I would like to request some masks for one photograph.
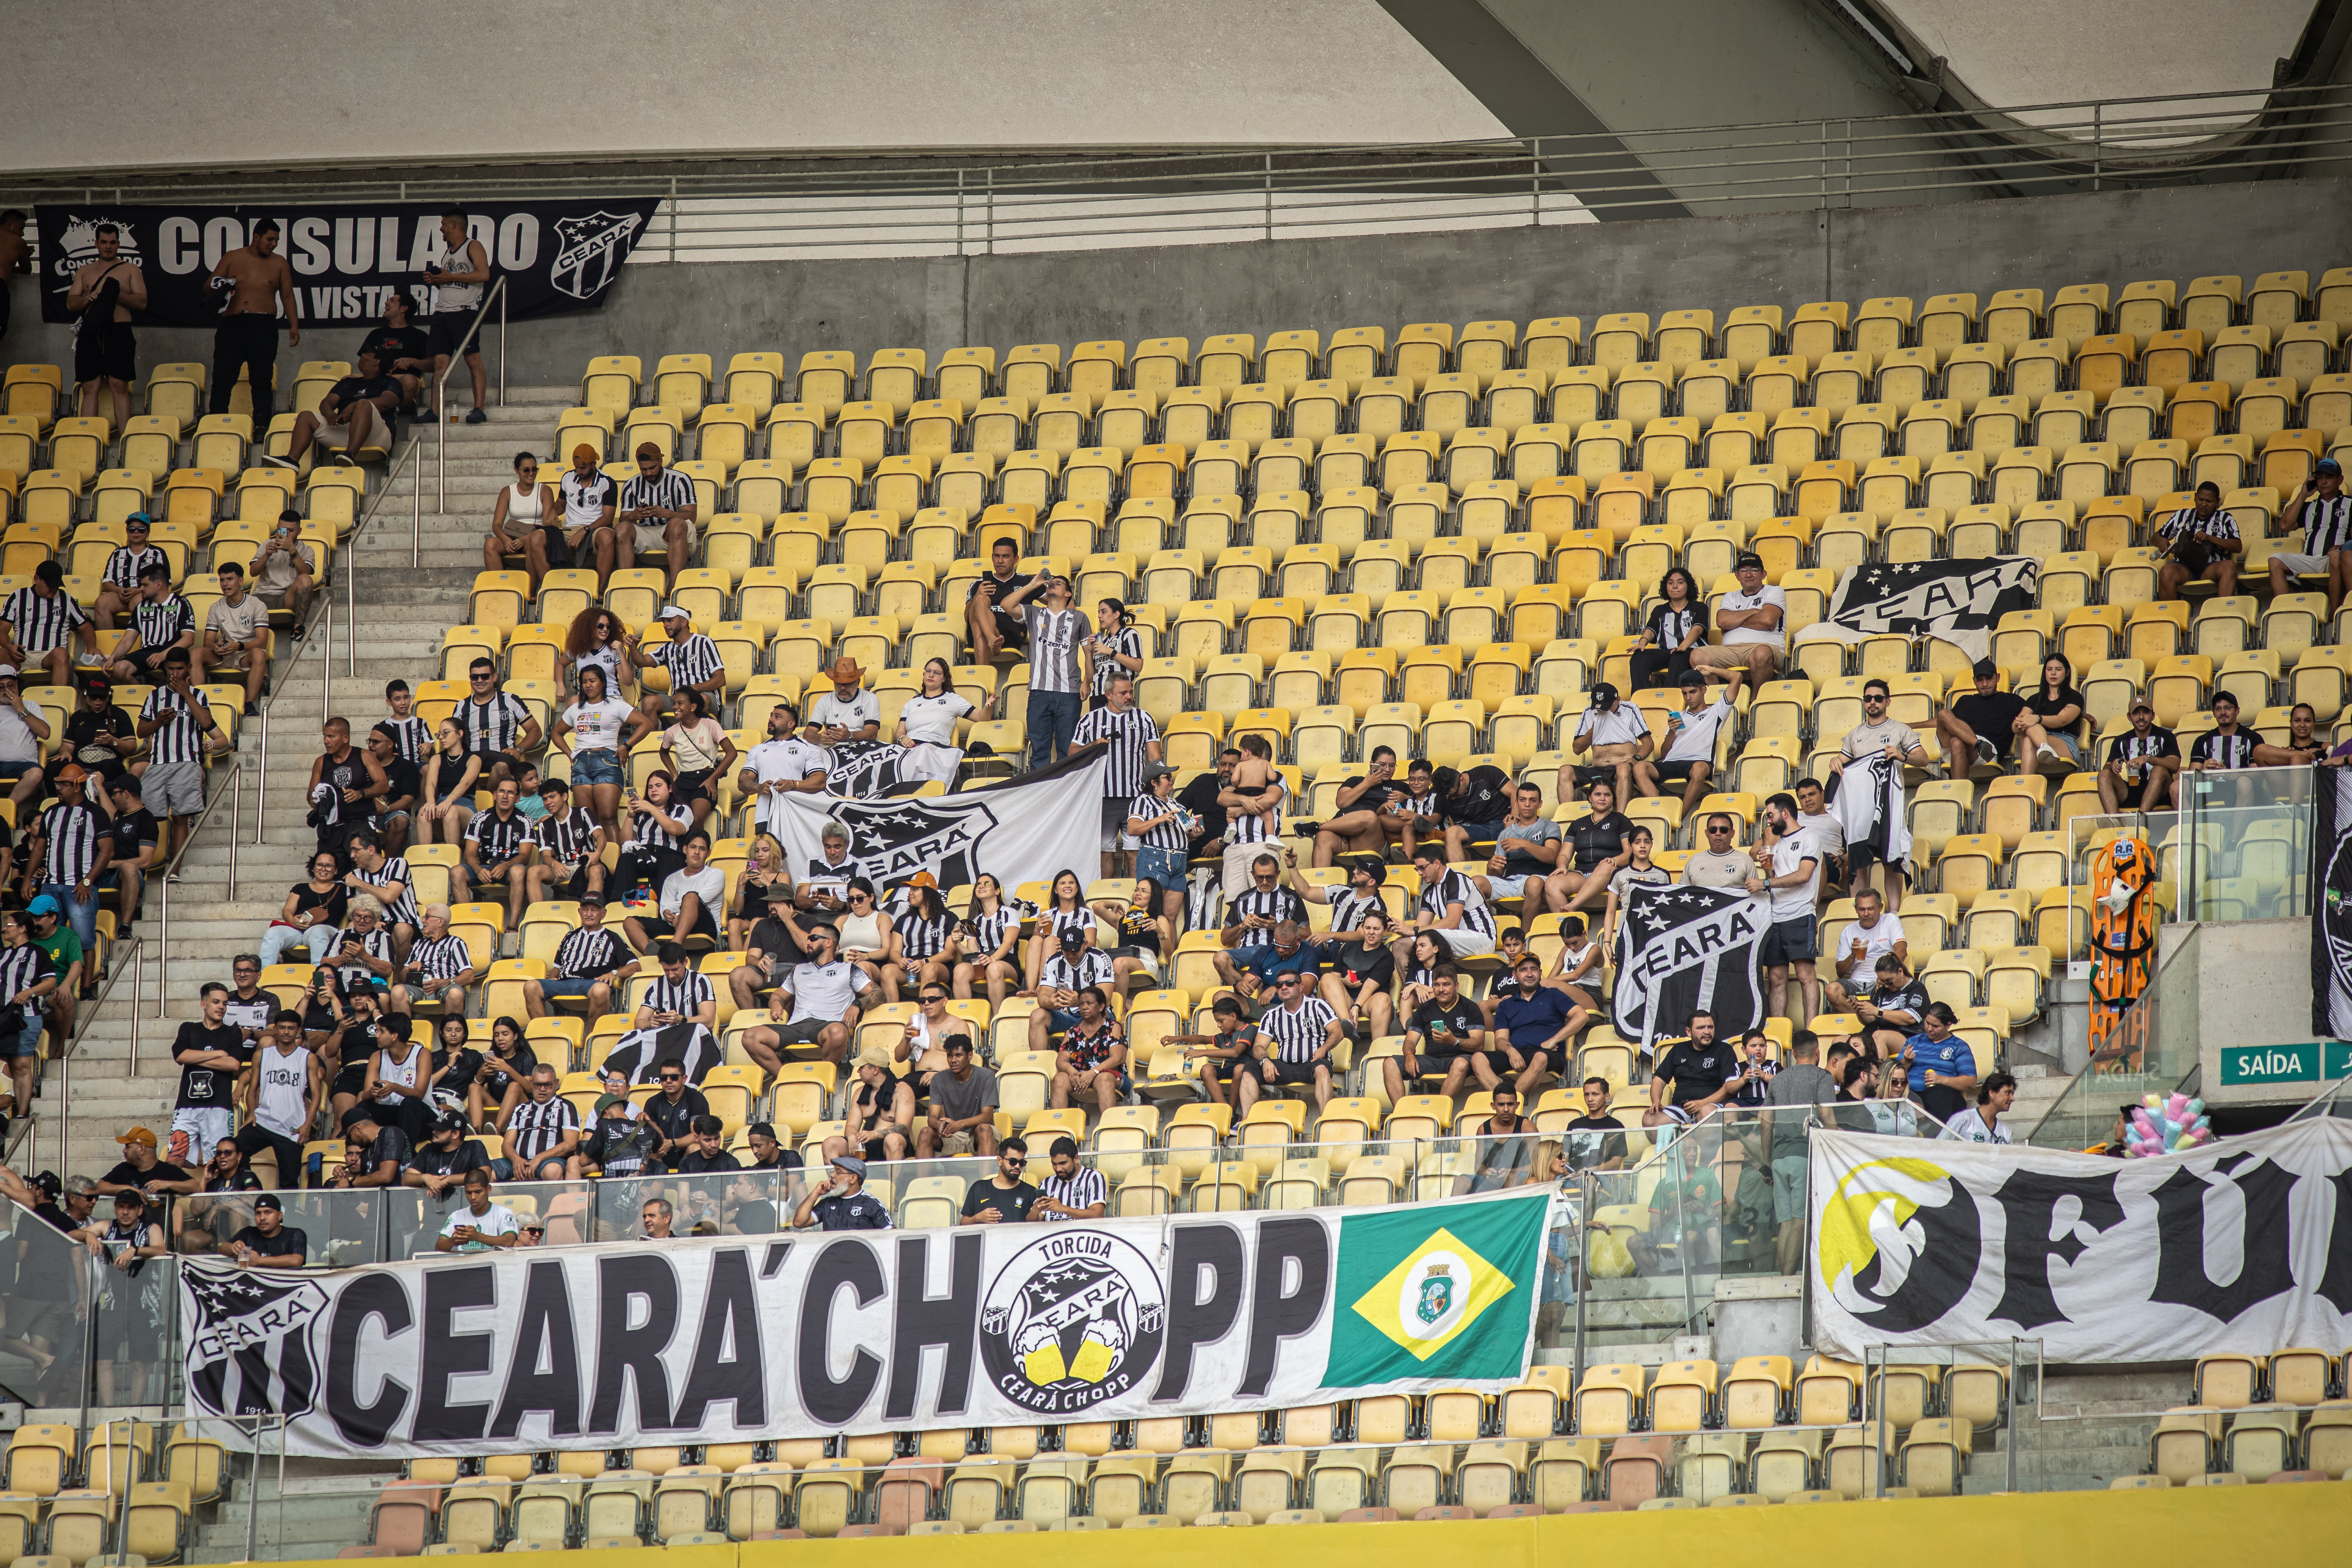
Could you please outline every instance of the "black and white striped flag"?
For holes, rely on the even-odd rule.
[[[1759,958],[1761,940],[1770,925],[1769,898],[1738,891],[1683,886],[1631,887],[1619,924],[1612,1024],[1622,1037],[1649,1042],[1686,1034],[1692,1013],[1704,1008],[1714,1016],[1718,1038],[1731,1039],[1762,1022],[1768,1009]]]

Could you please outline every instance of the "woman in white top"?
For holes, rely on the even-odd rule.
[[[609,842],[619,837],[616,816],[626,774],[625,756],[654,728],[652,720],[632,705],[611,695],[605,670],[600,665],[585,664],[579,672],[581,699],[559,716],[553,735],[559,746],[571,735],[572,781],[574,799],[604,829]]]
[[[950,668],[943,659],[932,658],[923,667],[921,691],[903,703],[893,739],[908,751],[899,764],[901,778],[951,782],[962,754],[955,743],[956,724],[969,715],[984,721],[990,714],[994,694],[985,692],[978,707],[955,692]]]
[[[661,750],[663,766],[676,775],[673,801],[688,805],[695,827],[702,826],[714,808],[709,784],[714,776],[723,777],[734,769],[737,750],[723,726],[707,714],[707,695],[691,688],[681,688],[671,696],[676,721],[663,732]]]
[[[537,457],[528,451],[516,453],[512,462],[516,481],[498,493],[489,529],[482,548],[485,570],[495,572],[509,569],[507,557],[517,554],[524,555],[534,595],[546,569],[543,546],[535,557],[528,547],[540,535],[542,524],[560,515],[552,487],[539,482]]]
[[[846,910],[835,920],[839,957],[856,965],[868,979],[883,988],[885,1002],[897,1002],[897,975],[892,967],[896,940],[891,916],[880,910],[873,883],[862,877],[851,880],[845,895]]]
[[[566,631],[566,687],[577,693],[579,672],[591,666],[604,670],[607,697],[626,698],[633,668],[625,651],[625,628],[618,617],[600,605],[592,604],[577,615]]]

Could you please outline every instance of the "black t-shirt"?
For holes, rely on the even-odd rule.
[[[494,1052],[484,1053],[478,1074],[487,1097],[499,1100],[516,1082],[528,1079],[537,1064],[535,1055],[526,1044],[519,1044],[512,1058],[501,1058]]]
[[[643,1109],[644,1117],[665,1141],[680,1141],[688,1137],[694,1118],[709,1114],[708,1100],[698,1089],[689,1084],[684,1088],[678,1100],[674,1102],[658,1091],[647,1100]]]
[[[2081,695],[2070,687],[2062,689],[2054,698],[2048,694],[2045,688],[2038,686],[2024,700],[2024,707],[2038,718],[2046,719],[2060,712],[2067,707],[2082,708],[2084,704]]]
[[[968,598],[977,596],[982,584],[994,584],[996,591],[992,604],[993,608],[1003,612],[1006,599],[1028,586],[1034,579],[1034,574],[1016,572],[1008,577],[1000,579],[992,572],[983,574],[975,584]],[[1017,616],[1022,613],[1017,606],[1011,614]],[[1024,607],[1030,601],[1024,600]]]
[[[422,789],[421,772],[417,765],[396,755],[393,759],[382,764],[387,783],[386,794],[380,800],[379,810],[384,803],[395,802],[421,795]]]
[[[1037,1188],[1024,1181],[1008,1189],[997,1187],[993,1177],[975,1180],[970,1186],[961,1212],[967,1217],[991,1208],[996,1210],[1003,1220],[1009,1222],[1025,1221],[1031,1206],[1040,1195]]]
[[[1175,799],[1200,818],[1202,830],[1192,841],[1196,844],[1222,837],[1227,826],[1227,811],[1216,799],[1223,788],[1214,771],[1197,776],[1176,793]]]
[[[1355,799],[1354,805],[1345,808],[1349,810],[1381,811],[1391,798],[1402,793],[1403,785],[1392,778],[1390,782],[1370,787]],[[1343,782],[1343,789],[1352,789],[1363,783],[1368,774],[1349,775]]]
[[[385,326],[371,331],[354,355],[372,353],[378,356],[380,370],[385,374],[394,374],[395,361],[404,359],[429,362],[431,358],[428,331],[419,327],[395,328]]]
[[[126,1160],[120,1163],[99,1179],[109,1185],[143,1189],[147,1183],[160,1181],[175,1183],[189,1180],[189,1174],[184,1168],[166,1161],[161,1161],[142,1173]],[[91,1224],[96,1225],[95,1213]],[[78,1228],[68,1225],[67,1229]]]
[[[610,1115],[598,1118],[588,1133],[583,1158],[609,1175],[627,1175],[641,1172],[649,1158],[656,1134],[642,1118],[624,1119]]]
[[[1391,986],[1394,974],[1393,957],[1387,949],[1376,947],[1369,950],[1358,944],[1333,944],[1323,949],[1327,971],[1338,975],[1351,994],[1369,982],[1385,990]]]
[[[1468,1043],[1474,1032],[1484,1029],[1483,1014],[1475,1004],[1460,997],[1449,1007],[1433,999],[1416,1008],[1408,1023],[1408,1031],[1421,1035],[1421,1054],[1442,1056],[1458,1054],[1470,1048]]]
[[[462,1138],[454,1149],[445,1150],[432,1142],[414,1152],[405,1168],[428,1176],[443,1176],[460,1173],[478,1167],[487,1168],[490,1163],[482,1144]]]
[[[677,1170],[682,1174],[697,1174],[713,1172],[739,1171],[743,1168],[740,1160],[731,1152],[723,1149],[714,1154],[706,1154],[698,1150],[688,1153],[678,1160]]]
[[[1513,785],[1507,774],[1493,765],[1482,765],[1469,769],[1464,776],[1466,787],[1460,787],[1447,797],[1447,816],[1459,824],[1484,824],[1498,822],[1508,816]]]
[[[1923,984],[1915,977],[1900,987],[1874,986],[1868,998],[1873,1005],[1883,1011],[1894,1011],[1906,1015],[1915,1021],[1908,1027],[1916,1029],[1919,1019],[1923,1017],[1929,1002]]]
[[[249,1169],[241,1167],[234,1175],[226,1177],[214,1175],[205,1179],[202,1190],[206,1194],[263,1190],[262,1184],[256,1174]]]
[[[480,1051],[466,1047],[458,1049],[453,1058],[446,1049],[437,1048],[432,1053],[430,1072],[441,1070],[446,1065],[446,1070],[436,1088],[462,1098],[482,1070],[485,1058]]]
[[[772,915],[763,917],[755,923],[749,938],[749,946],[757,948],[782,970],[808,961],[808,956],[793,939],[783,921]]]
[[[386,393],[398,394],[398,384],[386,374],[369,378],[354,374],[341,379],[329,389],[328,395],[338,398],[338,408],[349,408],[354,402],[373,399]]]
[[[1702,1048],[1687,1039],[1674,1046],[1654,1069],[1656,1077],[1673,1081],[1672,1100],[1676,1106],[1703,1100],[1716,1093],[1736,1070],[1736,1053],[1730,1044],[1718,1040]]]
[[[1987,695],[1971,692],[1952,703],[1954,716],[1968,726],[1979,739],[1989,741],[1999,750],[2005,752],[2015,738],[2012,727],[2017,717],[2026,710],[2026,701],[2011,692],[1999,691]]]
[[[176,1106],[183,1109],[228,1109],[232,1106],[236,1071],[184,1065]],[[173,1047],[175,1061],[184,1051],[219,1051],[248,1063],[254,1053],[239,1028],[225,1024],[215,1029],[194,1020],[181,1024]]]
[[[266,1237],[257,1226],[247,1226],[232,1237],[232,1242],[252,1248],[257,1255],[267,1258],[299,1256],[307,1263],[309,1246],[306,1234],[302,1230],[283,1226],[274,1237]]]
[[[97,745],[101,737],[127,737],[134,732],[129,717],[120,709],[110,706],[96,712],[79,707],[66,719],[65,734],[67,754],[86,768],[95,766],[111,774],[126,771],[127,765],[115,747]]]
[[[1623,1123],[1613,1117],[1580,1115],[1565,1128],[1561,1148],[1569,1171],[1583,1171],[1614,1159],[1622,1161],[1627,1152]]]
[[[357,1175],[373,1175],[386,1163],[393,1163],[396,1169],[405,1169],[411,1155],[411,1146],[405,1133],[398,1128],[379,1124],[379,1134],[363,1154],[363,1167]]]
[[[1614,809],[1604,816],[1589,816],[1568,826],[1564,835],[1573,857],[1574,870],[1587,875],[1598,866],[1623,852],[1624,841],[1633,826],[1629,818]]]
[[[116,816],[109,830],[115,845],[113,859],[117,865],[138,860],[142,845],[159,842],[158,826],[153,815],[142,808]]]

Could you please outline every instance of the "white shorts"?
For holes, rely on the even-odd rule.
[[[2325,574],[2328,569],[2327,557],[2306,554],[2278,552],[2267,557],[2269,561],[2282,564],[2291,574],[2298,575]]]
[[[659,552],[667,550],[667,523],[646,524],[640,522],[632,525],[635,536],[635,549],[641,553]],[[697,536],[695,525],[690,522],[686,525],[685,546],[690,552],[695,546]]]
[[[174,1110],[171,1126],[173,1147],[165,1156],[176,1163],[208,1162],[217,1142],[231,1136],[231,1113],[229,1109],[182,1107]],[[180,1146],[184,1135],[189,1141],[185,1149]]]
[[[1465,928],[1436,932],[1447,944],[1456,958],[1491,955],[1496,952],[1496,937]]]

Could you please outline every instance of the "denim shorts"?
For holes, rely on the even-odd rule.
[[[613,751],[598,749],[576,753],[572,759],[571,779],[575,787],[583,785],[621,785],[625,780],[625,771],[618,754]]]
[[[1183,851],[1142,845],[1136,851],[1136,869],[1138,877],[1152,879],[1164,888],[1182,885],[1185,879],[1186,855]]]

